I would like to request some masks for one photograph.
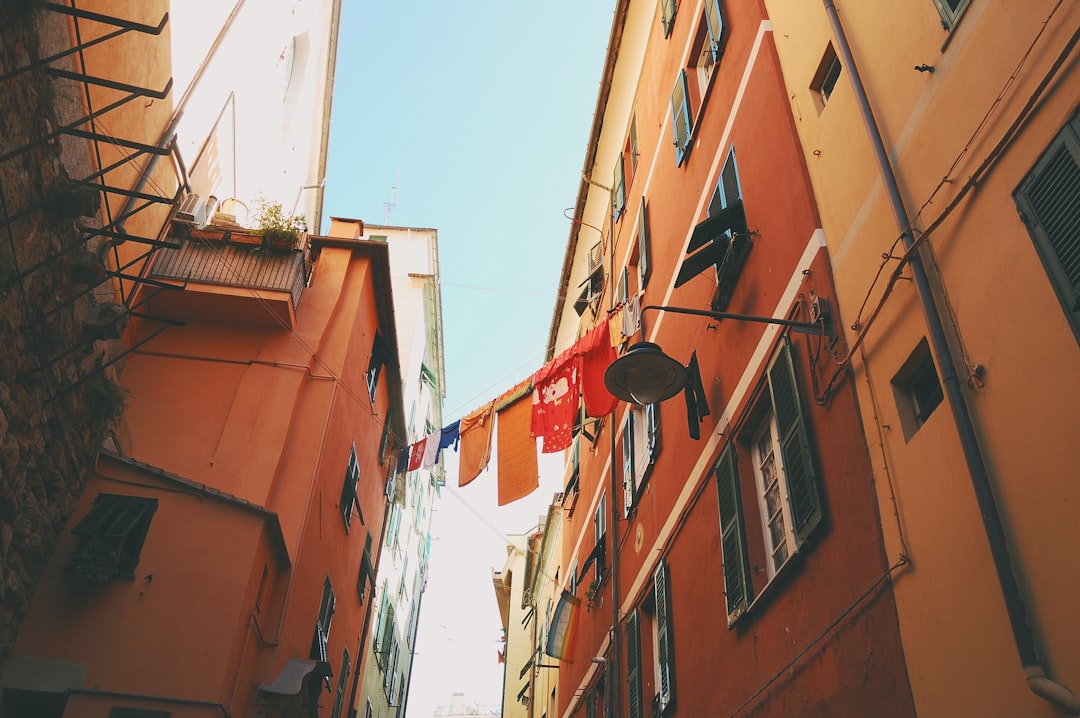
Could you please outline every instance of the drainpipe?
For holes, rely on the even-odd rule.
[[[958,432],[972,486],[974,490],[1021,665],[1031,691],[1069,715],[1080,715],[1080,699],[1070,689],[1048,677],[1039,660],[1032,629],[1019,585],[1011,566],[1006,536],[973,420],[956,371],[952,352],[947,341],[943,322],[936,307],[921,254],[917,252],[910,255],[909,263],[941,375],[944,392]],[[840,59],[848,71],[858,106],[869,136],[893,213],[906,249],[910,251],[915,242],[896,177],[833,1],[823,0]]]
[[[611,653],[605,666],[605,679],[609,694],[605,698],[605,706],[609,697],[613,705],[613,710],[608,714],[616,716],[621,715],[621,683],[618,678],[621,653],[620,595],[619,588],[619,544],[617,528],[619,517],[617,494],[619,487],[619,478],[615,460],[617,445],[615,437],[616,429],[616,411],[610,413],[610,482],[611,490],[609,500],[610,513],[609,532],[611,537],[612,553],[611,567],[612,605]]]

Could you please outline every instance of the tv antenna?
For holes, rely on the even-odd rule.
[[[384,220],[384,224],[389,224],[390,217],[392,209],[396,207],[399,197],[399,188],[397,183],[391,188],[389,200],[384,203],[385,211]]]

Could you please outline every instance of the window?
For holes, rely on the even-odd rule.
[[[344,706],[347,680],[351,662],[351,657],[347,648],[343,649],[340,673],[338,679],[334,703],[331,715],[331,718],[340,718],[342,714]]]
[[[389,455],[391,433],[389,416],[383,423],[379,447],[379,464],[384,466]]]
[[[157,508],[157,499],[103,493],[96,496],[89,511],[72,529],[72,533],[80,537],[79,545],[72,555],[68,568],[69,575],[83,582],[100,583],[113,578],[133,578],[153,515]]]
[[[596,510],[594,514],[594,537],[596,546],[604,543],[606,535],[607,515],[606,503],[607,499],[605,490],[600,496]]]
[[[590,249],[587,256],[587,269],[590,275],[580,284],[581,292],[574,304],[575,311],[579,317],[584,313],[585,309],[591,307],[595,315],[600,301],[604,285],[603,249],[601,243],[597,242]]]
[[[627,658],[628,718],[644,718],[645,701],[651,687],[646,678],[650,678],[656,692],[650,700],[652,718],[660,718],[673,709],[675,700],[675,673],[673,660],[674,652],[668,565],[662,557],[653,574],[653,592],[639,608],[634,609],[628,617],[626,634]],[[644,665],[652,665],[652,676],[646,676],[643,672]]]
[[[833,47],[830,43],[827,47],[822,59],[813,77],[810,87],[816,96],[816,103],[820,112],[828,102],[841,73],[842,67]]]
[[[760,396],[753,407],[745,429],[736,438],[747,447],[742,464],[733,441],[726,446],[714,470],[717,481],[725,589],[729,627],[748,609],[757,588],[764,588],[802,547],[823,518],[823,506],[809,441],[809,428],[803,413],[790,346],[786,339],[768,367]],[[761,518],[763,554],[752,556],[748,546],[742,496],[746,487],[750,487]],[[764,574],[761,586],[753,586],[757,574]],[[750,565],[764,567],[752,573]],[[744,485],[741,475],[748,477]]]
[[[739,276],[752,247],[752,243],[745,217],[734,149],[730,148],[708,208],[708,218],[697,225],[693,232],[675,283],[676,289],[711,267],[715,274],[716,288],[711,305],[712,311],[724,311],[730,302]]]
[[[356,452],[355,443],[351,448],[349,460],[347,464],[339,506],[344,520],[347,533],[350,527],[354,506],[359,514],[359,503],[357,499],[356,490],[359,474],[359,467]],[[360,514],[361,523],[364,523],[362,514]]]
[[[929,348],[927,340],[923,338],[893,378],[891,382],[905,439],[909,441],[942,401],[943,393]]]
[[[365,601],[367,592],[367,587],[369,583],[373,584],[375,579],[374,568],[371,555],[373,540],[372,532],[368,530],[365,542],[357,583],[357,587],[359,598],[361,604]]]
[[[380,666],[384,665],[385,646],[384,645],[384,634],[386,630],[387,618],[388,610],[392,612],[392,608],[389,604],[388,579],[384,579],[384,583],[382,587],[380,603],[375,625],[374,640],[374,647],[378,661]]]
[[[336,604],[336,600],[333,588],[329,578],[326,577],[314,634],[310,658],[314,660],[328,661],[327,646],[330,628]]]
[[[681,69],[671,96],[671,103],[677,167],[682,165],[689,151],[693,126],[692,122],[689,92],[685,70]]]
[[[624,518],[629,516],[652,469],[660,450],[660,437],[659,404],[633,407],[629,412],[623,425],[621,442],[622,454],[622,481],[624,493]]]
[[[391,359],[391,352],[385,341],[380,334],[376,332],[370,356],[368,368],[365,374],[370,401],[374,402],[377,388],[378,381],[382,368]]]
[[[677,0],[661,0],[661,19],[665,38],[669,37],[672,31],[678,7]]]
[[[621,217],[625,209],[626,201],[626,191],[627,183],[626,178],[625,155],[620,155],[616,163],[614,173],[614,179],[612,193],[612,202],[613,220],[617,222]]]
[[[1058,297],[1067,320],[1071,325],[1075,335],[1080,341],[1080,244],[1077,240],[1080,235],[1080,115],[1076,115],[1066,124],[1018,187],[1014,195],[1017,206]]]
[[[637,234],[636,240],[637,244],[637,263],[640,289],[645,289],[650,275],[651,266],[650,259],[650,244],[648,220],[648,209],[646,201],[643,196],[638,217]]]
[[[969,3],[969,0],[933,0],[941,16],[942,27],[947,30],[953,29],[960,16]]]

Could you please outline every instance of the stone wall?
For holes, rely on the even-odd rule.
[[[72,191],[71,176],[84,176],[68,169],[89,162],[88,149],[50,140],[23,150],[54,130],[58,123],[57,104],[78,105],[78,86],[52,81],[38,70],[2,77],[42,56],[39,47],[43,34],[67,37],[65,21],[33,9],[34,2],[0,2],[0,159],[0,200],[0,558],[0,665],[7,657],[36,585],[73,508],[101,442],[123,409],[123,394],[104,365],[108,355],[100,322],[92,321],[104,313],[94,297],[95,285],[100,293],[105,272],[92,248],[78,246],[82,241],[76,222],[96,213],[100,201],[94,192]]]

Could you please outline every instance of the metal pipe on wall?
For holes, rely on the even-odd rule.
[[[919,301],[924,314],[946,397],[960,440],[970,479],[973,487],[1020,661],[1031,691],[1071,715],[1080,715],[1080,699],[1071,690],[1047,677],[1038,657],[1033,633],[1022,593],[1010,561],[1007,538],[990,482],[989,474],[969,407],[956,371],[954,358],[947,340],[944,323],[935,302],[921,254],[916,250],[909,260]],[[875,155],[893,214],[901,234],[905,249],[910,250],[915,243],[907,211],[904,205],[895,173],[833,0],[823,0],[838,55],[849,76],[857,104]]]

